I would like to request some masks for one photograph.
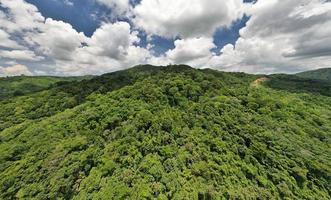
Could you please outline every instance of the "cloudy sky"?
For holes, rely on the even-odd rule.
[[[210,68],[227,71],[241,71],[251,73],[291,73],[318,68],[331,67],[331,0],[170,0],[0,0],[0,76],[17,75],[21,74],[32,75],[69,75],[100,74],[127,68],[134,65],[147,63],[157,65],[180,64],[188,64],[197,68]]]

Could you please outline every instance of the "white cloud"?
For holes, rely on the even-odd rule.
[[[211,54],[210,50],[215,47],[216,47],[214,43],[212,38],[199,37],[197,38],[192,38],[177,40],[175,42],[175,48],[166,52],[166,56],[174,63],[185,63],[189,61],[195,60],[211,56]]]
[[[0,29],[6,30],[6,31],[10,33],[22,31],[32,30],[39,27],[38,26],[44,21],[44,18],[35,6],[26,2],[22,0],[1,0],[0,5],[0,6],[4,8],[9,12],[5,13],[4,10],[0,10]]]
[[[98,74],[130,67],[139,63],[145,63],[148,57],[150,57],[150,53],[147,49],[135,46],[139,39],[136,31],[132,31],[130,24],[126,22],[104,23],[95,31],[91,37],[87,37],[82,33],[77,32],[71,25],[62,21],[53,20],[52,18],[44,19],[35,7],[23,1],[19,1],[15,4],[7,0],[1,1],[1,7],[6,7],[11,14],[10,18],[0,11],[4,15],[3,20],[8,24],[12,25],[21,20],[14,20],[26,18],[31,30],[20,25],[14,26],[11,30],[20,36],[22,41],[29,50],[22,50],[18,49],[8,50],[0,50],[0,57],[6,58],[35,61],[41,60],[43,56],[52,63],[50,69],[54,69],[51,73],[63,75]],[[126,11],[126,2],[129,6],[129,1],[103,1],[109,5],[111,5],[115,8],[120,8]],[[8,38],[9,34],[4,35],[3,40]],[[17,3],[22,3],[19,9]],[[33,16],[41,16],[41,18],[35,17]]]
[[[3,62],[22,60],[32,61],[40,66],[45,66],[49,63],[45,70],[50,73],[62,75],[98,74],[121,69],[144,63],[159,64],[180,63],[189,64],[195,67],[207,67],[232,71],[242,71],[255,73],[291,72],[322,67],[328,67],[331,62],[331,2],[324,0],[260,0],[253,4],[245,4],[240,0],[217,1],[211,0],[170,0],[166,1],[150,0],[143,0],[133,8],[127,0],[97,0],[112,9],[113,14],[128,18],[132,22],[103,22],[90,38],[75,30],[70,24],[49,18],[45,20],[36,7],[22,0],[0,0],[1,5],[0,14],[0,57],[5,58]],[[221,54],[217,55],[211,51],[215,46],[212,36],[216,29],[223,26],[228,26],[235,20],[242,17],[244,12],[251,16],[246,26],[240,30],[240,37],[234,45],[228,44],[221,50]],[[153,55],[151,46],[156,44],[148,44],[146,48],[136,46],[140,39],[135,28],[145,29],[149,37],[156,35],[175,39],[175,49],[170,49],[164,54],[157,57]]]
[[[151,56],[149,51],[144,48],[138,47],[134,44],[140,41],[137,36],[137,32],[132,31],[130,24],[126,22],[116,22],[114,23],[108,23],[104,24],[95,31],[91,37],[86,39],[86,45],[79,47],[72,51],[68,60],[63,60],[57,59],[56,62],[58,73],[75,74],[75,73],[88,74],[98,74],[130,67],[139,63],[146,63],[147,59]]]
[[[240,38],[236,41],[235,45],[229,44],[223,47],[219,55],[215,55],[210,51],[214,45],[211,39],[206,38],[189,38],[175,41],[175,48],[167,52],[166,55],[159,58],[152,58],[150,61],[154,63],[183,63],[192,65],[196,67],[206,67],[219,69],[229,71],[242,71],[252,73],[265,73],[294,72],[323,67],[329,67],[331,60],[331,2],[315,0],[298,1],[292,0],[260,0],[245,11],[251,16],[247,26],[240,30]]]
[[[0,65],[0,76],[11,76],[28,75],[32,75],[32,74],[26,66],[22,65],[12,65],[14,66],[5,67],[1,67]]]
[[[193,67],[200,68],[205,66],[205,64],[215,55],[210,51],[215,47],[216,47],[214,43],[212,38],[204,37],[192,37],[194,38],[181,39],[175,40],[175,48],[168,50],[165,54],[158,57],[148,57],[147,62],[148,63],[156,65],[181,64],[187,64]]]
[[[11,39],[10,40],[10,35],[4,31],[0,29],[0,47],[3,47],[13,49],[19,49],[24,48],[20,45],[15,41]]]
[[[109,23],[103,25],[95,31],[88,43],[90,50],[93,50],[93,53],[99,55],[121,60],[126,56],[129,46],[133,43],[139,41],[138,37],[136,32],[131,32],[130,25],[126,22],[117,22],[113,24]]]
[[[74,3],[70,0],[63,0],[64,4],[68,6],[74,6]]]
[[[26,34],[37,33],[39,28],[44,24],[44,17],[41,15],[36,7],[22,0],[0,0],[0,7],[3,9],[0,9],[0,39],[1,43],[0,46],[8,49],[0,49],[0,57],[8,59],[18,60],[39,61],[43,59],[43,57],[35,53],[34,50],[30,49],[28,44],[26,43],[25,38]],[[15,42],[12,38],[11,37],[15,38]],[[20,43],[19,45],[18,40]]]
[[[76,49],[82,46],[82,43],[87,41],[87,37],[82,33],[78,33],[70,24],[60,21],[53,20],[48,18],[42,26],[40,26],[38,33],[30,33],[26,39],[29,43],[34,45],[42,54],[48,55],[57,60],[68,60],[72,59],[73,53]]]
[[[313,16],[318,16],[326,13],[330,11],[331,9],[331,4],[324,4],[322,7],[320,3],[327,2],[326,0],[323,1],[319,0],[312,0],[310,1],[306,1],[302,2],[301,6],[296,7],[290,15],[290,17],[297,16],[299,16],[305,18],[309,18]]]
[[[148,63],[148,61],[152,56],[149,50],[148,50],[144,48],[132,45],[131,44],[127,50],[127,55],[126,59],[122,62],[122,66],[123,66],[126,68],[131,67],[135,65]]]
[[[134,21],[137,26],[145,30],[149,33],[166,37],[171,37],[182,36],[180,37],[212,36],[212,35],[216,29],[222,26],[227,26],[231,25],[232,21],[242,17],[245,6],[241,0],[229,0],[225,1],[205,0],[169,0],[165,1],[153,0],[142,0],[141,4],[137,5],[134,9],[135,18]]]
[[[43,59],[43,57],[35,55],[36,54],[32,51],[28,50],[0,50],[0,57],[9,59],[22,60],[35,61],[39,61]]]
[[[112,14],[115,15],[126,15],[130,14],[131,8],[131,6],[129,0],[98,0],[96,1],[102,4],[107,6],[112,9]]]
[[[226,46],[222,49],[222,55],[214,57],[207,65],[215,68],[236,71],[242,71],[254,73],[258,72],[263,73],[288,72],[293,72],[316,68],[329,67],[331,60],[331,2],[319,0],[259,0],[248,11],[252,18],[247,22],[247,26],[240,30],[240,37],[234,46],[230,45]]]

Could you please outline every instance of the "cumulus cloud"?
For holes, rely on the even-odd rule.
[[[175,49],[169,50],[164,57],[151,59],[156,63],[183,63],[190,64],[196,67],[206,68],[206,67],[229,71],[242,71],[250,73],[267,73],[294,72],[323,67],[329,67],[331,60],[331,2],[319,0],[259,0],[257,3],[245,8],[246,14],[250,15],[250,19],[247,23],[245,27],[240,30],[240,36],[234,45],[230,44],[224,46],[218,54],[212,53],[213,43],[211,39],[203,38],[198,39],[194,38],[183,39],[175,41]]]
[[[34,45],[42,53],[48,55],[57,60],[69,60],[72,58],[72,54],[77,48],[81,47],[83,42],[86,42],[87,38],[83,33],[78,33],[70,24],[60,21],[58,21],[48,18],[43,25],[40,26],[38,33],[34,33],[27,35],[26,39],[29,43]]]
[[[6,30],[6,31],[10,33],[24,31],[32,30],[38,27],[45,19],[34,5],[24,2],[26,1],[20,0],[1,0],[0,2],[0,6],[7,11],[5,13],[4,10],[1,10],[0,15],[0,29]]]
[[[16,60],[39,61],[43,59],[43,57],[37,54],[34,50],[29,48],[29,45],[25,41],[25,35],[32,33],[37,33],[39,28],[44,24],[44,17],[41,15],[36,7],[21,0],[12,1],[10,0],[0,0],[0,43],[0,57],[3,58]]]
[[[0,50],[0,56],[1,58],[5,58],[19,60],[37,61],[39,61],[43,59],[43,57],[35,55],[36,54],[32,51],[28,50]]]
[[[140,41],[136,32],[131,32],[130,25],[126,22],[118,22],[113,24],[111,23],[105,24],[96,30],[92,36],[88,44],[95,54],[121,60],[126,56],[127,50],[132,43]]]
[[[166,52],[166,54],[167,58],[171,60],[174,63],[186,63],[190,61],[211,56],[211,54],[210,50],[215,47],[215,45],[212,38],[199,37],[197,38],[192,38],[176,40],[175,43],[175,48]]]
[[[12,65],[14,66],[2,67],[0,65],[0,76],[11,76],[28,75],[32,75],[32,74],[26,66],[22,65]]]
[[[166,37],[177,37],[175,36],[188,37],[212,36],[216,29],[223,26],[229,26],[235,20],[242,17],[245,5],[242,0],[229,0],[225,1],[205,0],[169,0],[165,1],[151,0],[142,0],[141,3],[136,6],[133,11],[135,15],[134,21],[136,25],[149,33]]]
[[[3,47],[13,49],[17,49],[24,48],[20,45],[15,41],[11,39],[10,40],[10,35],[4,31],[0,29],[0,47]]]
[[[129,14],[131,10],[131,6],[129,0],[98,0],[96,1],[102,4],[107,6],[112,9],[113,16],[114,15],[127,15]]]
[[[134,31],[130,24],[126,22],[103,23],[93,34],[90,38],[81,33],[77,32],[71,25],[65,22],[56,20],[50,18],[44,19],[35,7],[23,1],[18,1],[14,3],[11,1],[1,0],[1,7],[6,8],[10,14],[10,17],[0,9],[0,13],[3,17],[3,20],[10,24],[19,23],[11,29],[6,29],[1,26],[0,39],[8,41],[2,45],[11,46],[15,49],[9,50],[0,49],[0,57],[10,59],[20,60],[39,61],[45,57],[52,66],[53,71],[51,73],[59,75],[67,75],[98,74],[121,69],[129,67],[138,63],[146,63],[147,58],[150,57],[150,53],[147,49],[135,45],[139,40],[138,33]],[[19,46],[9,42],[11,31],[18,35],[21,41],[27,49],[18,49]],[[126,1],[103,1],[110,6],[125,8]],[[19,21],[23,18],[27,19],[25,24],[29,24],[30,29],[20,25]],[[21,7],[17,6],[21,3]]]
[[[246,26],[240,30],[240,37],[235,44],[235,46],[229,45],[225,46],[221,51],[221,55],[213,58],[207,65],[220,69],[237,70],[255,73],[293,72],[316,68],[329,67],[331,59],[331,2],[320,0],[260,0],[246,11],[251,17]]]
[[[148,58],[151,56],[149,51],[144,48],[136,46],[135,43],[140,42],[136,31],[132,31],[130,24],[126,22],[116,22],[114,23],[106,23],[97,29],[90,38],[85,38],[86,42],[84,46],[77,47],[76,49],[71,51],[70,58],[66,60],[62,59],[57,59],[56,62],[58,72],[74,74],[72,73],[98,74],[121,69],[129,67],[138,63],[146,63]]]

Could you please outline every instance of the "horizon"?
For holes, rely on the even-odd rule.
[[[154,67],[163,67],[163,68],[171,66],[187,66],[193,69],[202,70],[212,70],[220,72],[237,73],[242,73],[250,75],[267,75],[265,76],[274,75],[284,74],[287,75],[296,75],[305,72],[315,71],[327,69],[331,69],[331,68],[320,68],[312,70],[302,71],[301,71],[294,73],[272,73],[268,74],[254,73],[249,73],[241,71],[226,71],[210,68],[197,68],[184,64],[164,65],[158,65],[144,64],[140,64],[131,67],[118,70],[109,72],[106,72],[102,74],[95,74],[75,75],[72,76],[68,75],[47,75],[49,74],[41,75],[27,75],[23,74],[2,76],[0,74],[0,79],[2,78],[6,78],[25,77],[61,77],[65,78],[76,77],[87,77],[91,76],[92,77],[96,77],[108,74],[115,73],[120,71],[124,71],[128,70],[141,66],[148,65]]]
[[[208,68],[221,71],[242,72],[253,74],[275,74],[282,73],[289,74],[330,67],[331,59],[331,30],[324,27],[331,27],[331,2],[324,0],[272,0],[231,0],[227,2],[210,0],[195,0],[191,2],[180,0],[165,1],[145,0],[89,0],[85,1],[73,0],[46,1],[30,0],[0,0],[0,76],[13,76],[22,74],[33,76],[68,76],[99,75],[125,69],[140,64],[147,64],[163,66],[171,64],[186,64],[199,69]]]

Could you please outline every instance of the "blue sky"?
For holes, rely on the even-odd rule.
[[[34,5],[35,5],[44,17],[51,18],[69,23],[79,32],[83,31],[87,36],[91,36],[95,30],[99,27],[102,21],[101,16],[109,14],[110,10],[104,5],[98,4],[94,1],[83,0],[79,0],[71,1],[74,5],[71,5],[62,0],[28,0],[26,1]]]
[[[187,64],[197,68],[210,68],[227,71],[238,71],[250,73],[293,73],[306,70],[329,67],[331,62],[331,30],[324,27],[331,27],[331,2],[326,0],[230,0],[224,1],[212,0],[56,0],[0,0],[0,76],[24,74],[29,75],[70,75],[99,74],[128,68],[140,64],[166,65],[171,64]]]

